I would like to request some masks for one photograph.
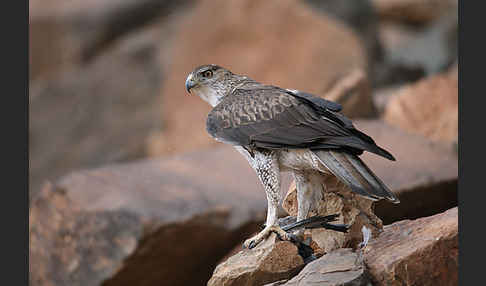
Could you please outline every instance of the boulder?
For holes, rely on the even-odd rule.
[[[359,255],[348,248],[341,248],[333,251],[308,264],[300,271],[298,275],[287,281],[281,281],[265,285],[268,286],[274,286],[278,285],[287,286],[295,286],[316,285],[329,286],[352,285],[370,285],[370,280],[363,262]]]
[[[41,0],[31,0],[29,4],[29,71],[31,80],[41,77],[53,77],[63,71],[90,61],[112,44],[116,40],[131,32],[159,19],[163,19],[181,7],[188,6],[193,0],[180,1],[148,0],[95,0],[85,1],[81,0],[73,1],[51,0],[47,1]]]
[[[370,168],[400,199],[400,204],[393,204],[383,200],[376,202],[374,208],[374,213],[386,224],[406,218],[416,218],[439,213],[457,205],[457,193],[458,161],[453,149],[426,139],[421,136],[411,134],[391,126],[380,120],[358,120],[354,122],[356,128],[371,136],[378,145],[391,152],[395,157],[397,161],[390,161],[376,155],[366,152],[360,157]],[[297,215],[297,205],[295,184],[292,183],[283,202],[283,208],[292,216]],[[328,178],[330,186],[335,186],[335,179]],[[323,200],[321,205],[325,207],[327,201]]]
[[[225,261],[218,265],[214,271],[213,275],[207,284],[208,286],[227,285],[227,286],[260,285],[284,279],[288,279],[292,277],[300,271],[304,265],[304,259],[298,254],[298,249],[292,242],[286,241],[280,241],[273,232],[267,239],[252,249],[245,249],[230,257]]]
[[[38,79],[31,82],[29,92],[29,185],[31,194],[38,191],[43,180],[53,180],[76,169],[97,167],[104,164],[131,160],[147,156],[146,146],[151,134],[163,128],[160,112],[158,94],[160,87],[159,79],[164,72],[156,61],[157,51],[165,47],[158,42],[168,31],[163,32],[160,25],[155,25],[136,34],[132,34],[116,42],[111,50],[100,55],[95,62],[80,67],[71,69],[52,79]]]
[[[382,234],[370,242],[364,250],[364,260],[373,281],[373,285],[458,285],[458,253],[459,249],[458,240],[458,208],[456,207],[443,213],[428,217],[412,220],[401,221],[385,226]]]
[[[375,10],[375,8],[371,0],[329,0],[325,1],[315,0],[305,0],[305,2],[318,11],[335,18],[343,22],[353,29],[353,30],[363,42],[367,52],[368,58],[369,71],[373,71],[373,66],[375,62],[379,62],[383,60],[383,49],[379,39],[379,28],[378,24],[379,19]],[[373,77],[374,76],[368,72],[369,77]]]
[[[453,143],[458,141],[458,77],[457,68],[452,68],[449,72],[429,77],[416,83],[399,88],[392,96],[386,106],[383,116],[384,120],[409,132],[422,135],[432,140],[440,142]]]
[[[350,249],[337,249],[309,263],[293,278],[274,282],[265,286],[288,285],[406,285],[457,285],[458,281],[458,208],[456,207],[443,213],[415,220],[404,220],[384,226],[384,230],[376,239],[371,239],[365,247],[354,252]]]
[[[331,87],[322,97],[332,101],[337,102],[342,105],[342,109],[341,113],[350,118],[371,118],[376,116],[377,112],[374,101],[371,95],[371,88],[367,77],[364,71],[360,69],[353,70],[345,76],[337,80]]]
[[[132,163],[111,165],[101,168],[74,172],[43,188],[31,202],[29,221],[30,247],[30,275],[33,285],[159,285],[162,280],[165,285],[199,285],[207,282],[217,262],[238,243],[256,231],[265,217],[265,196],[256,175],[242,156],[230,147],[163,159],[140,160]]]
[[[366,70],[367,64],[366,52],[357,36],[344,24],[321,13],[316,12],[300,1],[279,0],[261,1],[252,0],[248,1],[199,0],[194,9],[184,16],[178,29],[174,34],[169,67],[170,72],[164,82],[164,87],[161,92],[164,121],[167,127],[160,135],[159,140],[153,142],[152,154],[157,155],[198,148],[215,143],[205,131],[206,116],[211,107],[199,98],[188,96],[184,86],[184,81],[190,71],[199,65],[211,63],[223,66],[238,74],[243,74],[261,82],[280,86],[284,88],[296,89],[324,96],[334,83],[357,69]],[[191,140],[187,140],[187,134],[191,134]]]

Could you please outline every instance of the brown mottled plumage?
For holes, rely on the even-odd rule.
[[[358,157],[364,151],[369,151],[391,160],[395,160],[390,153],[376,145],[372,138],[356,129],[350,120],[339,113],[341,106],[336,103],[302,92],[259,83],[247,77],[235,74],[214,64],[197,67],[186,79],[186,89],[198,95],[214,107],[207,116],[207,132],[217,140],[233,145],[245,156],[258,175],[266,191],[268,204],[266,228],[259,234],[245,242],[245,246],[252,247],[265,238],[270,231],[275,231],[285,239],[286,233],[277,226],[276,208],[280,199],[280,171],[291,171],[296,181],[298,200],[298,221],[305,219],[314,202],[320,198],[322,189],[318,180],[323,176],[334,175],[351,188],[354,192],[373,200],[385,198],[398,204],[398,199],[383,183]]]

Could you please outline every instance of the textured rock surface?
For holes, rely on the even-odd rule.
[[[300,273],[288,281],[283,281],[266,285],[267,286],[274,285],[294,286],[315,285],[329,286],[352,285],[369,285],[370,281],[361,258],[349,248],[344,249],[337,249],[306,265],[300,272]]]
[[[322,199],[317,205],[317,210],[314,212],[310,212],[310,216],[317,215],[325,216],[335,214],[340,214],[340,217],[334,223],[345,224],[350,226],[349,232],[345,233],[319,228],[305,231],[317,244],[319,248],[317,252],[326,253],[339,248],[346,247],[355,247],[362,239],[361,229],[364,226],[372,230],[373,235],[377,235],[381,230],[383,226],[381,219],[374,214],[373,205],[372,201],[359,196],[352,191],[335,177],[327,177],[324,182],[326,189]],[[283,208],[292,216],[297,216],[297,197],[294,184],[292,185],[283,201]]]
[[[33,285],[99,285],[104,281],[104,285],[156,285],[163,281],[167,285],[196,285],[209,280],[211,272],[220,258],[242,240],[257,230],[265,213],[265,196],[253,171],[239,153],[229,147],[221,149],[164,159],[145,160],[128,164],[115,165],[97,169],[76,172],[64,177],[52,186],[47,185],[32,202],[30,209],[29,225],[30,239],[30,275]],[[234,173],[239,174],[239,181],[235,183]]]
[[[405,86],[398,90],[389,101],[385,109],[384,118],[388,123],[399,127],[416,134],[420,134],[435,141],[450,142],[457,142],[458,138],[458,76],[457,69],[452,68],[449,72],[424,79],[417,83]]]
[[[365,263],[374,281],[374,285],[458,285],[458,209],[457,207],[440,214],[411,221],[407,220],[398,222],[384,227],[384,231],[379,237],[371,241],[364,250],[364,257]]]
[[[187,96],[184,86],[184,81],[188,73],[201,64],[212,63],[224,66],[236,73],[247,75],[261,82],[280,86],[285,88],[298,89],[322,96],[338,80],[356,69],[365,69],[367,65],[366,53],[359,40],[346,25],[313,11],[310,7],[298,1],[281,0],[261,1],[242,1],[204,0],[198,2],[195,8],[182,19],[181,26],[176,32],[173,44],[169,68],[171,72],[166,79],[161,95],[163,99],[164,120],[168,127],[161,135],[159,141],[154,141],[152,150],[153,154],[171,153],[175,150],[188,150],[215,143],[205,132],[205,118],[211,107],[199,98]],[[189,132],[192,140],[185,139]],[[181,110],[179,106],[192,106]],[[199,27],[195,34],[194,27]],[[220,16],[214,18],[215,13]]]
[[[380,201],[375,204],[375,213],[387,224],[400,219],[431,215],[448,209],[457,205],[457,188],[458,166],[457,158],[452,149],[437,143],[432,142],[420,136],[411,134],[389,125],[379,120],[356,120],[355,126],[372,137],[378,145],[390,151],[396,158],[395,162],[387,160],[381,157],[366,152],[360,157],[366,163],[401,200],[401,204],[392,204],[386,201]],[[295,216],[297,211],[296,193],[294,185],[292,184],[283,203],[284,209],[291,215]],[[323,207],[326,201],[322,201]]]
[[[304,262],[302,258],[298,253],[298,249],[293,243],[286,241],[280,241],[273,232],[266,240],[252,249],[245,249],[232,256],[217,266],[207,286],[226,285],[236,286],[245,285],[260,285],[292,277],[304,266]]]

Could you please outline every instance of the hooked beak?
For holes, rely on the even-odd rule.
[[[195,80],[193,79],[193,75],[191,72],[187,78],[185,84],[186,89],[190,94],[190,89],[194,87],[196,84]]]

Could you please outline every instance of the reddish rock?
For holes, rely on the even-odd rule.
[[[264,83],[277,85],[284,88],[297,89],[323,96],[334,83],[357,69],[367,69],[366,53],[359,40],[347,26],[315,11],[299,1],[280,0],[262,1],[251,0],[246,1],[202,0],[198,2],[195,8],[183,18],[178,31],[176,31],[170,58],[169,73],[162,90],[164,117],[167,128],[160,136],[159,140],[153,142],[152,154],[172,153],[176,150],[189,150],[213,144],[214,140],[205,132],[205,120],[211,106],[196,97],[188,96],[184,88],[184,81],[188,73],[201,64],[214,63],[225,67],[238,74],[244,74]],[[191,134],[191,140],[187,140],[187,134]]]
[[[399,127],[412,133],[419,134],[436,141],[447,142],[457,142],[458,138],[458,82],[457,69],[452,69],[450,72],[430,77],[423,80],[417,83],[405,86],[397,90],[386,106],[384,115],[384,119],[391,124]]]
[[[304,263],[303,259],[298,253],[298,249],[293,243],[286,241],[280,241],[275,234],[272,233],[269,238],[252,249],[245,249],[230,257],[225,261],[217,266],[211,278],[208,283],[208,286],[226,285],[239,286],[261,285],[272,282],[293,277],[303,267]]]
[[[378,120],[358,120],[353,123],[358,129],[370,135],[378,145],[390,151],[395,157],[397,161],[390,161],[376,155],[366,152],[360,157],[367,164],[400,199],[401,204],[393,204],[383,200],[375,204],[374,212],[386,224],[405,218],[415,218],[434,214],[448,209],[457,205],[457,188],[458,166],[457,157],[451,148],[428,140],[420,136],[411,134]],[[292,184],[283,203],[284,209],[291,215],[296,215],[297,207],[295,185]]]
[[[40,79],[31,82],[29,100],[29,184],[31,193],[37,192],[43,179],[53,180],[76,169],[97,167],[105,164],[136,159],[147,156],[146,144],[152,133],[162,128],[158,94],[160,87],[158,80],[162,72],[155,59],[157,50],[163,49],[158,40],[165,35],[160,29],[160,24],[120,40],[112,50],[103,54],[94,62],[80,68],[72,69],[53,79],[48,80]]]
[[[378,238],[372,240],[364,250],[364,260],[375,285],[458,285],[458,208],[456,207],[443,213],[429,217],[412,220],[401,221],[385,226],[384,231]]]
[[[343,108],[341,113],[350,118],[360,118],[373,117],[378,113],[373,100],[369,82],[363,70],[361,69],[356,69],[338,80],[323,96],[324,98],[341,104]]]
[[[29,250],[29,279],[33,285],[100,285],[103,280],[113,274],[121,267],[123,259],[135,250],[143,233],[143,227],[139,218],[128,212],[84,212],[78,204],[72,202],[63,190],[54,188],[51,184],[46,184],[31,204],[29,212],[29,237],[30,241]]]
[[[378,28],[379,19],[376,15],[376,12],[371,0],[328,0],[324,1],[318,0],[305,0],[303,1],[317,11],[336,18],[348,25],[353,29],[363,42],[368,54],[368,70],[367,74],[372,78],[373,69],[375,64],[383,60],[383,49],[378,37],[379,26]]]
[[[45,77],[55,76],[75,66],[81,65],[91,60],[108,47],[116,40],[136,29],[142,27],[152,21],[165,18],[170,13],[177,11],[179,7],[192,3],[192,0],[180,1],[148,0],[74,0],[70,1],[54,0],[31,0],[29,4],[29,66],[30,80]]]
[[[239,242],[257,230],[264,217],[266,204],[264,193],[256,176],[243,157],[230,147],[197,153],[165,159],[144,160],[128,164],[113,165],[102,168],[75,172],[46,187],[31,201],[29,222],[30,242],[30,275],[33,285],[150,285],[158,285],[162,281],[169,285],[197,285],[206,283],[218,261]],[[239,174],[236,182],[234,174]]]

